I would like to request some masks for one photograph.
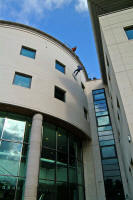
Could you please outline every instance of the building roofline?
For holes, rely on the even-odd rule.
[[[40,30],[30,26],[23,24],[15,22],[10,21],[0,20],[0,25],[1,25],[16,27],[28,30],[38,34],[46,37],[60,45],[67,50],[72,57],[78,61],[83,68],[84,70],[83,69],[86,79],[87,81],[88,79],[88,75],[85,68],[83,64],[77,55],[68,47],[62,42],[61,41],[46,33]]]

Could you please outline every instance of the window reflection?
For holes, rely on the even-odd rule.
[[[3,130],[1,135],[1,139],[5,139],[12,140],[20,141],[22,142],[24,137],[25,127],[26,126],[26,122],[20,121],[9,119],[6,118],[4,122],[5,122],[3,128]]]

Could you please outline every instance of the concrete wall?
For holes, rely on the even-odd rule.
[[[58,118],[68,122],[78,128],[84,132],[88,135],[89,124],[84,115],[84,107],[87,108],[88,106],[87,99],[85,94],[81,86],[81,81],[85,86],[86,79],[85,72],[78,73],[77,80],[73,79],[72,73],[77,67],[80,63],[76,57],[71,53],[62,45],[55,40],[52,40],[51,38],[32,30],[21,27],[23,26],[6,24],[0,23],[0,79],[0,83],[1,87],[0,94],[0,102],[2,103],[20,106],[40,112],[51,115]],[[15,72],[20,72],[32,76],[32,81],[30,89],[21,87],[16,85],[13,85],[13,81]],[[20,52],[22,45],[32,48],[36,50],[36,55],[35,59],[33,59],[20,55]],[[66,101],[65,103],[55,98],[54,97],[54,89],[55,85],[61,88],[66,91]],[[66,73],[64,74],[59,71],[55,69],[55,63],[56,59],[66,66]]]
[[[133,178],[133,168],[131,164],[131,158],[133,159],[133,110],[133,55],[133,40],[128,40],[124,28],[133,25],[133,9],[129,9],[123,11],[99,17],[100,24],[101,28],[104,52],[106,64],[106,71],[108,82],[110,107],[112,110],[112,114],[116,128],[115,134],[119,141],[117,147],[119,150],[119,155],[121,162],[120,169],[121,167],[122,176],[124,184],[125,193],[129,199],[133,199],[133,192],[132,188]],[[130,167],[131,171],[128,171]],[[130,136],[131,142],[129,139]]]

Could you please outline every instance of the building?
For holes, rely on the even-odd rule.
[[[112,1],[108,7],[106,1],[95,0],[89,2],[94,28],[102,75],[102,80],[90,80],[87,75],[85,69],[79,73],[75,80],[72,74],[78,65],[84,66],[74,52],[58,40],[47,34],[32,27],[16,23],[4,21],[0,21],[0,83],[1,87],[0,98],[0,133],[1,137],[0,154],[0,200],[63,200],[109,200],[133,200],[133,194],[132,188],[133,180],[133,168],[132,117],[133,113],[132,104],[132,56],[132,29],[133,9],[124,9],[133,5],[130,0],[123,1],[120,5]],[[114,12],[118,10],[122,11]]]
[[[93,0],[95,1],[88,0],[88,4],[92,20],[95,38],[97,49],[101,70],[103,83],[106,90],[106,94],[110,116],[110,119],[112,124],[115,141],[115,146],[119,162],[120,170],[115,170],[114,166],[107,167],[103,166],[103,161],[102,162],[102,168],[104,180],[104,189],[106,198],[104,198],[104,193],[101,194],[103,199],[133,199],[133,134],[133,108],[132,104],[133,100],[133,81],[132,77],[133,71],[132,64],[133,66],[133,45],[132,41],[133,37],[133,25],[132,21],[133,17],[133,2],[129,0],[115,1],[107,1]],[[116,187],[116,178],[120,177],[121,186],[121,191],[114,190],[110,185],[112,184],[115,189]],[[100,146],[101,152],[101,160],[103,160],[103,149]],[[112,151],[111,146],[104,149],[108,150]],[[99,191],[102,191],[99,183]],[[113,182],[110,184],[109,181]]]

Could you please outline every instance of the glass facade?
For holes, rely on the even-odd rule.
[[[96,116],[97,125],[97,129],[101,154],[102,165],[103,171],[106,199],[109,200],[115,200],[113,199],[120,200],[125,200],[123,186],[121,176],[117,154],[115,144],[114,136],[110,119],[107,103],[106,99],[105,90],[103,89],[98,89],[100,90],[95,90],[92,92],[93,96],[95,112]]]
[[[15,73],[13,84],[16,85],[18,85],[26,88],[30,88],[31,87],[31,83],[32,77],[27,75],[24,75],[19,73]]]
[[[36,50],[31,49],[27,47],[22,46],[20,54],[21,55],[34,59],[35,59],[36,51]]]
[[[29,138],[30,128],[31,126],[30,119],[21,116],[8,113],[4,113],[0,112],[0,200],[17,200],[22,199],[23,193],[24,184],[26,168],[26,160],[27,156],[28,142],[27,138]]]
[[[82,146],[79,140],[70,133],[69,133],[65,130],[61,128],[48,123],[44,123],[43,129],[42,152],[41,151],[40,166],[39,180],[38,189],[38,200],[62,200],[62,198],[65,200],[84,200],[84,183],[83,174],[82,151]]]

